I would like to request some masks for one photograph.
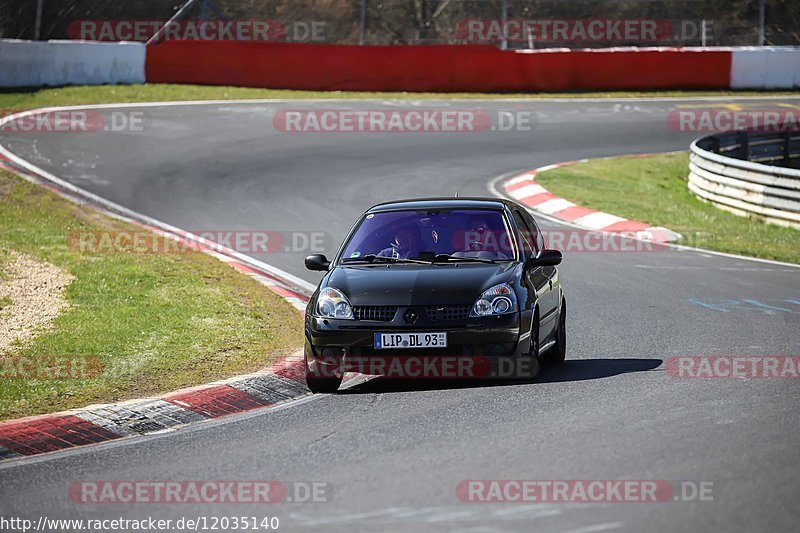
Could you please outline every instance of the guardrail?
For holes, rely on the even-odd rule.
[[[721,208],[742,216],[753,216],[772,223],[800,228],[800,170],[786,167],[800,164],[800,132],[751,132],[743,131],[710,135],[696,140],[691,144],[689,188],[696,196]]]

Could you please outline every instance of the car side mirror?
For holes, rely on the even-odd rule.
[[[556,266],[562,262],[562,254],[559,250],[547,249],[543,249],[537,257],[531,258],[526,262],[527,266],[532,268],[535,267]]]
[[[325,255],[319,254],[313,254],[315,255],[310,255],[305,258],[305,266],[308,270],[317,271],[328,271],[330,266],[330,262]]]

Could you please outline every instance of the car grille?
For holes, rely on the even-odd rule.
[[[356,306],[354,309],[354,314],[357,320],[389,322],[393,320],[397,310],[397,306]]]
[[[427,316],[430,321],[441,321],[464,320],[469,316],[471,306],[465,305],[459,306],[426,306],[425,311]]]

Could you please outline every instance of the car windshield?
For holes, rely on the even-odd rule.
[[[497,210],[465,209],[444,210],[412,210],[371,213],[366,215],[346,245],[342,257],[342,262],[379,261],[383,258],[390,260],[412,259],[434,261],[499,261],[515,259],[514,245],[508,233],[502,212]]]

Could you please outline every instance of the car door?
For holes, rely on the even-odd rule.
[[[544,341],[554,331],[558,323],[557,318],[559,305],[561,298],[561,288],[557,268],[552,266],[541,267],[541,275],[546,279],[547,289],[540,306],[541,333]],[[524,221],[531,231],[531,240],[535,249],[535,253],[540,253],[546,247],[543,235],[538,225],[533,217],[526,211],[522,210],[521,214]]]
[[[551,279],[543,267],[527,268],[523,275],[525,284],[536,293],[540,316],[539,345],[549,337],[552,332],[552,318],[553,312]],[[539,252],[537,248],[537,233],[536,226],[531,226],[523,213],[520,209],[513,209],[513,216],[520,233],[524,255],[528,258],[536,256]]]

